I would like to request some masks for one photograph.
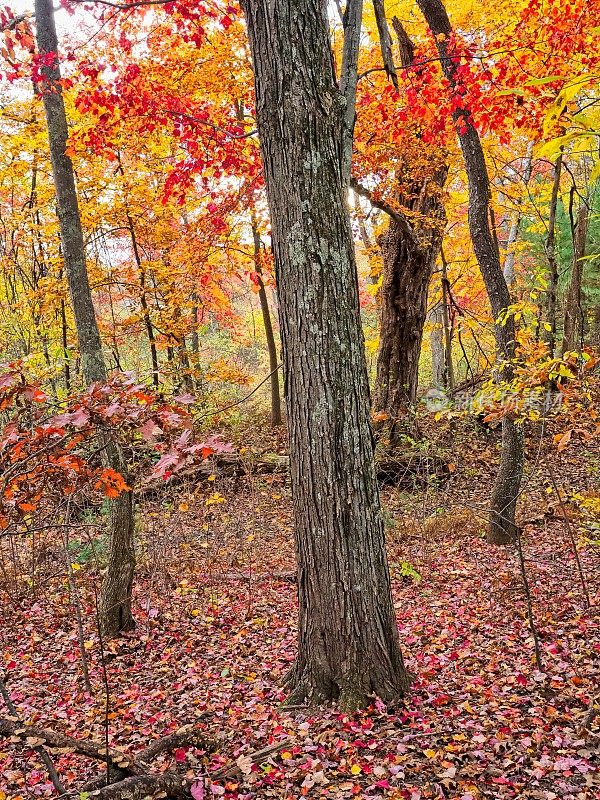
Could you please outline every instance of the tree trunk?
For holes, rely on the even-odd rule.
[[[138,244],[134,222],[128,207],[127,197],[125,199],[125,209],[127,224],[130,236],[134,258],[137,268],[140,285],[140,303],[142,311],[142,316],[147,335],[151,357],[152,373],[152,381],[155,388],[159,389],[159,366],[158,353],[156,345],[156,339],[150,315],[150,312],[147,300],[146,285],[146,275],[144,266]],[[124,179],[125,175],[120,157],[118,157],[118,169],[120,174]]]
[[[393,606],[375,469],[366,363],[359,309],[357,275],[348,209],[341,133],[349,116],[346,102],[336,85],[328,29],[326,0],[244,0],[255,78],[257,117],[272,226],[287,407],[298,571],[299,623],[297,660],[288,677],[289,703],[335,701],[344,709],[360,708],[375,694],[390,703],[398,699],[410,685],[400,649]]]
[[[495,335],[500,364],[500,375],[504,381],[510,381],[513,375],[512,362],[515,352],[515,324],[513,315],[508,314],[501,325],[499,319],[511,303],[510,293],[501,267],[499,250],[490,225],[490,183],[484,154],[479,135],[473,123],[469,109],[459,106],[454,110],[453,115],[465,164],[469,187],[469,227],[474,250],[496,323]],[[487,542],[495,544],[507,544],[515,540],[517,533],[514,513],[522,476],[523,454],[523,437],[518,423],[507,413],[503,418],[503,428],[501,461],[492,494]],[[445,8],[441,0],[416,0],[434,36],[444,74],[454,92],[460,87],[457,72],[458,60],[454,60],[451,45],[453,31]]]
[[[581,348],[583,341],[583,315],[581,301],[581,292],[583,272],[585,260],[589,211],[586,204],[582,202],[579,208],[573,232],[573,251],[572,272],[566,299],[563,336],[561,351],[562,357],[567,352]]]
[[[428,287],[441,245],[442,237],[441,222],[445,216],[439,193],[415,192],[415,201],[406,205],[414,214],[414,224],[394,218],[380,240],[383,262],[383,279],[380,292],[380,306],[381,324],[373,407],[376,414],[386,416],[381,427],[389,437],[390,446],[394,446],[403,428],[410,434],[412,426],[408,424],[407,414],[416,405],[419,362],[424,325],[426,320]]]
[[[258,281],[259,298],[269,357],[270,380],[271,394],[271,425],[275,427],[282,425],[282,417],[279,378],[279,361],[266,289],[263,279],[261,263],[261,240],[256,222],[253,218],[252,225],[255,269]]]
[[[380,239],[383,258],[383,278],[380,293],[380,340],[374,396],[374,407],[382,440],[388,440],[391,447],[396,446],[401,431],[414,436],[416,429],[411,411],[416,404],[419,362],[424,325],[426,320],[428,287],[441,246],[445,214],[441,195],[448,171],[446,164],[431,162],[429,175],[415,181],[410,165],[398,168],[396,175],[401,190],[396,200],[402,212],[394,210],[388,230]],[[409,67],[414,57],[414,47],[400,20],[394,17],[393,25],[398,38],[402,67]],[[382,2],[375,7],[380,33],[387,28],[383,6]]]
[[[443,301],[439,301],[429,312],[429,321],[432,326],[430,337],[432,373],[431,384],[434,388],[441,390],[445,388],[445,364],[444,341],[443,314]]]
[[[547,318],[549,329],[546,333],[546,339],[550,357],[553,357],[556,346],[557,306],[558,283],[559,277],[556,253],[556,218],[563,158],[561,153],[554,164],[554,176],[549,211],[548,232],[545,244],[545,249],[548,266]]]
[[[447,271],[447,263],[443,248],[440,248],[440,252],[442,265],[441,275],[442,289],[442,315],[443,319],[445,367],[444,376],[444,386],[452,393],[455,386],[455,378],[452,354],[452,336],[453,330],[450,321],[449,307],[450,301],[450,286]]]
[[[52,0],[35,0],[37,46],[40,55],[55,54],[53,63],[42,68],[44,82],[39,88],[44,102],[53,175],[57,201],[62,251],[69,290],[71,296],[83,373],[86,384],[106,381],[107,374],[95,312],[88,278],[84,243],[72,162],[66,151],[68,136],[68,126],[60,82],[61,78],[58,56],[58,45]],[[127,490],[111,503],[111,519],[108,569],[103,583],[101,597],[101,623],[106,635],[112,635],[135,626],[131,611],[131,590],[135,565],[133,543],[132,494]],[[128,478],[121,452],[117,445],[109,439],[103,452],[106,465]]]
[[[522,217],[521,201],[518,201],[517,208],[514,214],[509,233],[506,249],[506,254],[504,262],[503,271],[506,282],[510,290],[515,280],[515,271],[516,249]],[[531,177],[533,161],[533,141],[528,144],[526,155],[523,178],[526,187],[529,183]]]

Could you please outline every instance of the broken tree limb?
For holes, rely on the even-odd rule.
[[[162,479],[154,479],[140,485],[136,490],[136,494],[146,497],[154,496],[169,488],[179,485],[190,479],[197,481],[206,480],[213,477],[222,478],[258,474],[286,473],[289,467],[289,457],[269,453],[261,455],[253,456],[234,454],[225,454],[215,458],[208,459],[201,463],[175,473],[166,480]]]
[[[108,761],[109,765],[117,770],[125,771],[130,773],[141,772],[145,769],[124,753],[112,750],[106,755],[103,745],[86,740],[78,739],[35,725],[25,725],[7,718],[0,718],[0,737],[17,738],[26,746],[33,746],[30,740],[37,742],[50,748],[78,754],[103,763]]]
[[[103,745],[86,740],[79,739],[36,725],[25,725],[16,720],[0,717],[0,736],[11,740],[18,739],[24,746],[33,748],[40,756],[45,755],[42,759],[48,771],[54,786],[59,794],[67,793],[60,781],[49,756],[43,746],[62,752],[76,753],[102,763],[108,763],[111,782],[107,788],[105,774],[91,780],[83,787],[83,791],[93,793],[114,787],[121,786],[123,793],[98,795],[111,800],[117,800],[121,797],[131,799],[146,796],[142,793],[161,775],[154,776],[148,772],[148,765],[159,755],[180,747],[190,746],[211,751],[217,750],[217,743],[208,737],[205,732],[194,726],[185,727],[148,745],[138,757],[131,757],[118,750],[110,750],[107,756]],[[181,778],[175,774],[165,785],[181,784]],[[161,782],[153,791],[166,791]],[[174,797],[189,796],[178,789]]]
[[[171,734],[156,740],[146,747],[137,757],[137,761],[147,764],[152,762],[158,755],[183,747],[193,747],[199,749],[203,749],[209,752],[215,752],[218,748],[218,742],[206,736],[206,732],[194,726],[186,726]]]
[[[140,486],[135,492],[148,498],[157,496],[166,489],[174,487],[188,481],[197,482],[214,477],[240,477],[246,475],[269,474],[278,474],[287,475],[289,468],[289,456],[275,454],[265,454],[252,458],[235,454],[230,454],[199,464],[174,474],[167,480],[152,480]],[[447,467],[442,459],[434,456],[426,456],[419,454],[398,452],[376,462],[378,481],[384,485],[396,485],[406,488],[414,487],[415,482],[421,484],[433,475],[440,478],[448,473]]]
[[[31,743],[26,741],[23,744],[31,747],[37,753],[45,767],[52,783],[55,789],[59,794],[63,794],[65,790],[51,758],[44,747],[42,742]],[[0,692],[9,711],[18,725],[19,716],[16,708],[11,698],[4,680],[0,676]],[[2,735],[2,730],[0,726],[0,735]],[[0,723],[5,721],[1,719]]]
[[[250,753],[243,755],[253,764],[258,764],[262,763],[275,753],[291,745],[291,740],[287,738]],[[236,765],[226,769],[221,770],[215,773],[210,776],[212,780],[220,780],[236,776],[243,773],[240,765],[236,763]]]
[[[191,789],[196,780],[188,780],[174,772],[170,771],[160,774],[148,774],[141,776],[131,776],[108,786],[101,787],[89,792],[90,800],[138,800],[161,793],[174,800],[182,800],[191,796]],[[287,738],[245,755],[249,762],[256,765],[262,763],[275,753],[291,745],[291,740]],[[243,774],[240,765],[236,763],[232,766],[221,770],[207,777],[211,781],[218,781]]]
[[[95,790],[89,793],[90,800],[140,800],[160,793],[174,799],[190,797],[192,782],[173,772],[167,772],[160,774],[149,774],[130,776],[122,780]]]

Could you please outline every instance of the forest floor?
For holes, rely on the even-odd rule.
[[[135,753],[155,738],[195,722],[220,741],[217,753],[205,758],[201,751],[182,748],[158,764],[198,778],[237,763],[239,774],[206,786],[206,797],[245,798],[462,798],[523,798],[592,800],[600,797],[598,716],[582,729],[600,685],[600,550],[595,522],[582,501],[600,495],[600,446],[578,442],[558,455],[549,431],[541,442],[529,433],[530,460],[521,504],[522,548],[543,667],[537,666],[518,554],[511,548],[493,548],[483,541],[484,513],[497,457],[498,434],[442,426],[424,433],[450,465],[447,480],[421,483],[414,490],[385,487],[383,494],[394,596],[403,651],[415,679],[411,693],[389,714],[380,704],[350,716],[330,709],[282,708],[281,680],[294,660],[297,588],[286,576],[294,571],[290,491],[284,474],[216,480],[172,489],[140,508],[139,574],[135,589],[136,631],[101,646],[96,627],[92,583],[96,576],[93,560],[81,549],[76,577],[84,602],[85,651],[89,661],[94,694],[83,690],[76,628],[60,556],[47,552],[34,584],[24,588],[17,578],[6,588],[0,644],[6,682],[22,719],[80,737],[103,741],[107,720],[111,744]],[[0,800],[24,800],[53,794],[37,753],[0,739]],[[67,786],[81,786],[98,767],[78,757],[64,753],[53,757]],[[263,429],[263,434],[240,433],[248,448],[283,452],[283,442]],[[245,756],[270,744],[279,745],[263,763],[252,765]],[[572,546],[576,539],[591,605],[588,609]],[[551,476],[565,493],[565,503],[558,502]],[[6,576],[10,577],[10,553],[5,550]],[[110,691],[105,697],[103,662]]]

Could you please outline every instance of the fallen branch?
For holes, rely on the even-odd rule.
[[[140,800],[161,792],[174,800],[180,800],[191,797],[191,786],[198,781],[186,779],[175,773],[170,771],[160,774],[148,774],[141,776],[131,776],[113,784],[89,792],[90,800]],[[258,764],[262,763],[275,753],[291,745],[291,739],[286,739],[251,753],[244,756],[252,764]],[[234,766],[219,771],[208,777],[211,781],[218,781],[243,774],[241,767],[236,763]]]
[[[140,800],[160,793],[174,799],[181,798],[189,798],[191,794],[191,788],[192,782],[173,772],[166,772],[161,774],[150,774],[131,776],[120,781],[98,789],[89,793],[89,797],[95,800]]]
[[[266,760],[273,754],[291,745],[291,740],[288,738],[248,754],[242,754],[253,764],[258,764],[262,763]],[[220,780],[243,774],[241,767],[237,764],[236,765],[218,772],[210,776],[213,781]]]
[[[214,477],[220,478],[227,477],[239,477],[244,475],[261,474],[288,473],[289,465],[289,457],[276,454],[268,454],[256,457],[236,454],[225,454],[189,468],[175,473],[167,480],[161,479],[149,481],[136,489],[136,494],[145,497],[152,497],[169,488],[179,485],[190,479],[195,481],[204,480]]]
[[[31,747],[37,753],[45,767],[52,783],[55,789],[59,794],[63,794],[65,791],[52,759],[43,746],[43,741],[27,742],[26,740],[23,744]],[[16,722],[5,721],[14,727],[19,724],[17,711],[11,699],[4,680],[0,677],[0,692],[9,711],[14,718]],[[0,735],[2,735],[2,730],[0,727]],[[0,720],[1,723],[6,720]]]
[[[17,737],[23,745],[32,747],[44,745],[62,752],[78,753],[93,760],[108,763],[111,768],[133,774],[138,774],[144,771],[144,767],[120,751],[112,750],[107,755],[102,744],[97,744],[87,740],[78,739],[35,725],[25,725],[7,718],[0,718],[0,737],[5,737],[13,740]]]
[[[273,474],[287,474],[289,470],[289,457],[276,454],[265,454],[253,457],[248,455],[226,454],[173,474],[168,480],[151,480],[137,488],[135,493],[147,498],[155,496],[167,489],[181,484],[188,480],[196,482],[211,478],[238,477],[246,475]],[[402,453],[387,456],[376,462],[378,480],[383,485],[397,485],[403,488],[413,488],[417,477],[417,483],[423,483],[430,476],[442,477],[448,474],[447,464],[437,457]]]
[[[198,728],[190,725],[182,728],[175,732],[159,739],[147,746],[137,757],[137,761],[146,764],[151,763],[158,755],[183,747],[192,747],[205,750],[212,753],[218,749],[218,742],[207,737],[206,733]]]

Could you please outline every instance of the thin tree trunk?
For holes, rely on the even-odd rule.
[[[61,334],[64,363],[63,371],[65,383],[65,389],[68,394],[71,390],[70,359],[70,353],[68,345],[68,330],[66,314],[66,308],[65,301],[61,299],[60,307],[61,329]]]
[[[578,211],[577,218],[573,233],[573,251],[572,272],[566,299],[563,336],[561,351],[562,357],[567,352],[579,349],[582,345],[584,332],[583,327],[583,316],[581,300],[581,292],[587,235],[589,211],[586,203],[581,203]]]
[[[272,226],[287,407],[298,571],[299,619],[297,660],[288,677],[289,703],[334,701],[348,710],[367,704],[374,694],[392,703],[408,688],[409,680],[401,654],[392,600],[375,469],[366,363],[359,308],[357,275],[348,209],[341,135],[349,109],[335,82],[328,29],[326,0],[244,0],[255,78],[257,117]]]
[[[443,299],[431,309],[429,316],[429,321],[432,326],[430,337],[432,372],[431,383],[434,388],[439,389],[445,388],[445,365],[444,342],[443,315]]]
[[[58,56],[58,45],[52,0],[35,0],[37,46],[40,55],[54,54],[53,63],[42,68],[44,81],[39,90],[43,97],[59,220],[61,243],[68,285],[71,296],[83,373],[86,384],[106,381],[107,374],[88,277],[84,243],[72,162],[66,151],[68,136],[68,126],[60,82],[61,78]],[[101,608],[101,621],[105,634],[112,635],[135,626],[131,610],[131,594],[135,564],[133,544],[133,515],[131,491],[125,491],[110,504],[110,537],[108,567],[102,587]],[[106,440],[104,451],[105,465],[119,472],[127,479],[127,469],[120,449],[112,440]]]
[[[193,323],[190,339],[190,351],[197,357],[199,350],[198,314],[197,296],[194,292],[192,296],[192,300],[194,304],[192,307],[191,312]],[[194,365],[197,369],[198,364],[194,362]]]
[[[452,354],[452,328],[450,322],[449,312],[450,302],[450,286],[447,271],[447,263],[443,248],[440,248],[442,267],[441,273],[442,289],[442,307],[444,338],[445,346],[444,350],[445,360],[444,383],[449,392],[453,392],[455,385],[455,378]]]
[[[522,212],[521,203],[519,200],[511,225],[507,242],[506,253],[503,269],[505,279],[510,290],[515,280],[515,271],[516,249],[522,217]],[[533,142],[529,142],[525,159],[525,164],[523,178],[526,187],[530,182],[533,162]]]
[[[469,109],[458,107],[452,112],[465,164],[469,187],[469,227],[474,250],[496,322],[495,335],[500,364],[500,373],[503,381],[510,381],[513,374],[512,363],[515,353],[515,324],[513,315],[508,314],[501,324],[498,320],[511,303],[510,294],[501,267],[499,250],[490,225],[490,182],[480,137],[473,123]],[[522,477],[523,459],[523,434],[520,426],[508,412],[503,418],[503,427],[501,462],[492,493],[487,541],[494,544],[508,544],[516,539],[515,506]],[[459,84],[457,73],[458,61],[452,58],[451,44],[453,32],[446,10],[441,0],[416,0],[434,36],[444,74],[454,92]]]
[[[554,164],[554,176],[549,209],[548,234],[545,243],[545,251],[548,265],[547,320],[549,328],[546,332],[545,338],[547,343],[550,356],[553,357],[556,346],[557,310],[558,280],[559,280],[558,265],[556,254],[556,219],[563,158],[561,153]]]
[[[271,424],[275,427],[282,425],[282,417],[279,378],[279,362],[276,343],[272,323],[267,294],[263,279],[261,263],[261,240],[256,221],[252,219],[252,229],[254,248],[254,262],[258,283],[260,305],[267,344],[269,359],[271,398]]]
[[[155,388],[159,389],[159,366],[158,353],[156,345],[156,339],[151,319],[147,298],[145,282],[146,274],[139,248],[133,219],[127,206],[127,199],[125,205],[127,225],[129,231],[135,262],[137,267],[140,286],[140,303],[142,310],[142,315],[147,336],[151,356],[152,374],[152,381]],[[120,157],[118,158],[118,168],[122,177],[124,177],[124,172]]]

